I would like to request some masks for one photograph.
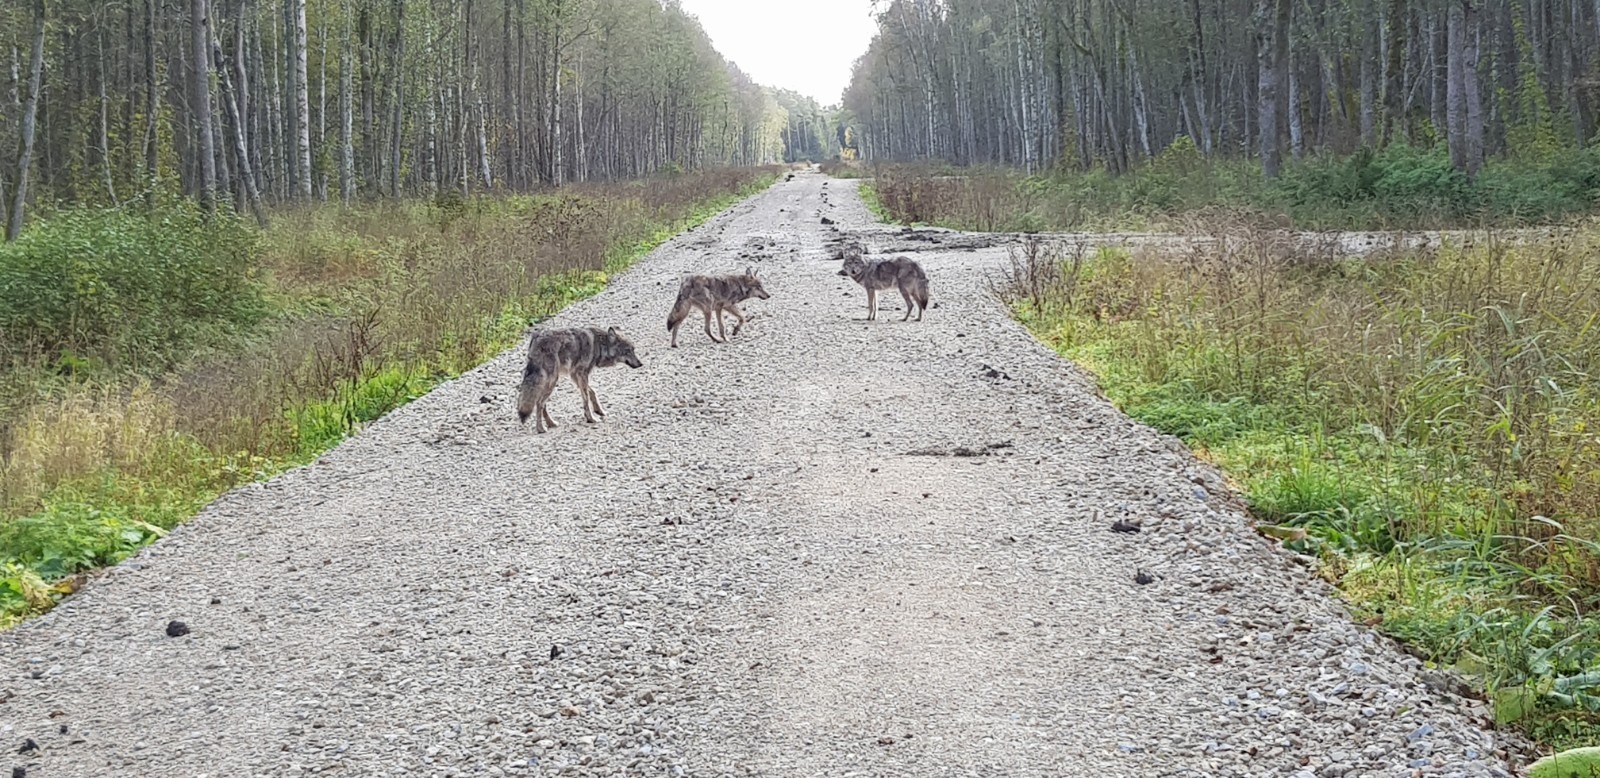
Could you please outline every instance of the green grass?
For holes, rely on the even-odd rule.
[[[65,341],[41,337],[6,343],[10,366],[3,371],[5,455],[0,483],[0,628],[44,611],[80,585],[84,575],[134,554],[232,487],[310,462],[370,422],[521,341],[527,326],[604,289],[609,280],[669,238],[773,183],[776,173],[765,169],[680,174],[670,180],[570,189],[547,195],[319,208],[278,214],[271,231],[250,237],[251,296],[267,305],[258,329],[184,340],[128,338],[87,368],[65,375],[57,367]],[[36,228],[37,244],[95,246],[92,232],[47,225]],[[146,246],[131,238],[96,257],[114,275]],[[127,223],[136,216],[102,212],[75,217],[93,223]],[[162,360],[121,358],[145,352],[154,340],[163,342]],[[156,304],[129,292],[124,299],[132,306]]]
[[[1323,573],[1340,586],[1358,617],[1409,643],[1437,664],[1465,672],[1489,691],[1503,720],[1558,748],[1600,740],[1600,502],[1600,338],[1600,232],[1518,248],[1496,243],[1329,262],[1250,222],[1231,221],[1215,228],[1231,238],[1226,247],[1201,251],[1183,262],[1110,250],[1088,257],[1063,254],[1040,242],[1020,251],[1005,293],[1018,316],[1037,336],[1096,375],[1107,396],[1130,416],[1188,442],[1197,454],[1219,465],[1239,487],[1259,525],[1297,551],[1319,557]]]
[[[858,193],[863,203],[879,222],[894,222],[893,216],[884,206],[878,193],[872,184],[863,183],[859,185]]]

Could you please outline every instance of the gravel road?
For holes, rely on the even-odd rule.
[[[1219,478],[1180,446],[1115,412],[1081,373],[1032,340],[984,290],[1007,252],[974,239],[952,248],[874,227],[850,183],[803,172],[664,245],[599,296],[565,310],[550,325],[615,325],[632,338],[646,367],[599,370],[593,380],[608,419],[585,426],[571,383],[562,383],[549,407],[560,428],[543,436],[517,424],[512,405],[522,350],[505,354],[383,419],[310,466],[229,494],[185,526],[44,616],[0,636],[0,767],[24,766],[27,776],[535,775],[740,776],[1508,776],[1502,737],[1481,727],[1482,707],[1442,694],[1418,661],[1352,621],[1305,567],[1252,532]],[[882,295],[883,319],[866,323],[864,292],[837,274],[827,241],[853,231],[875,246],[905,242],[931,275],[934,306],[923,323],[900,323],[897,294]],[[681,274],[738,270],[758,266],[773,299],[744,306],[754,317],[730,345],[713,345],[692,325],[672,350],[663,324]],[[1119,519],[1143,524],[1138,534],[1109,531]],[[169,638],[172,619],[191,631]]]

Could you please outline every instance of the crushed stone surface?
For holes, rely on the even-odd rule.
[[[312,465],[227,494],[186,526],[109,572],[47,615],[0,635],[0,768],[25,767],[27,776],[1130,776],[1508,776],[1508,742],[1485,727],[1482,703],[1456,698],[1412,656],[1352,620],[1304,564],[1253,532],[1221,477],[1176,442],[1129,420],[1098,395],[1090,379],[1031,338],[987,291],[1007,249],[967,238],[950,248],[873,224],[852,184],[805,171],[667,243],[592,299],[574,305],[543,326],[616,326],[634,342],[645,368],[597,370],[592,382],[608,417],[586,426],[571,382],[562,382],[549,406],[558,428],[542,436],[517,423],[513,407],[523,349],[506,353],[377,422]],[[773,298],[744,304],[751,322],[725,346],[689,325],[671,350],[664,321],[683,274],[736,272],[756,267]],[[853,235],[876,257],[897,240],[928,270],[934,304],[923,322],[901,323],[898,293],[880,294],[881,320],[867,323],[864,291],[839,275],[831,248]]]

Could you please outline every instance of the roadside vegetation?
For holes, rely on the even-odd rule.
[[[1487,691],[1499,719],[1554,747],[1591,744],[1600,734],[1600,473],[1600,233],[1594,229],[1521,246],[1488,237],[1475,242],[1349,258],[1294,238],[1275,224],[1235,215],[1190,224],[1207,241],[1181,256],[1106,248],[1092,251],[1033,240],[1017,251],[999,290],[1034,334],[1095,375],[1107,396],[1129,415],[1183,441],[1234,479],[1263,532],[1320,561],[1321,573],[1339,585],[1358,617],[1401,639],[1431,661],[1466,675]]]
[[[1181,229],[1194,215],[1219,209],[1269,214],[1284,227],[1307,230],[1370,230],[1514,227],[1567,221],[1592,213],[1600,199],[1600,148],[1564,149],[1489,161],[1475,178],[1454,169],[1445,150],[1396,145],[1343,157],[1312,158],[1285,166],[1278,178],[1268,179],[1250,160],[1206,159],[1187,138],[1181,137],[1162,153],[1124,174],[1066,169],[1035,175],[997,166],[963,168],[922,163],[843,168],[847,175],[873,178],[865,187],[895,221],[981,231],[1050,232]]]
[[[174,198],[149,209],[74,207],[39,215],[17,241],[0,245],[0,627],[48,609],[96,569],[117,562],[160,537],[227,489],[310,461],[371,421],[518,342],[527,326],[604,287],[608,279],[665,239],[773,182],[777,168],[738,168],[674,174],[631,183],[576,185],[534,195],[398,201],[276,209],[268,230],[221,212],[207,220],[194,200]]]

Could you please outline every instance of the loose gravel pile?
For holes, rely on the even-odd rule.
[[[522,353],[507,353],[380,421],[313,465],[238,491],[47,615],[0,636],[0,746],[28,776],[567,775],[712,776],[1506,776],[1505,746],[1480,724],[1482,708],[1443,694],[1417,661],[1350,620],[1304,567],[1251,531],[1218,476],[1181,447],[1115,412],[1082,374],[1033,341],[985,291],[1006,251],[917,241],[935,301],[924,322],[899,323],[898,295],[882,294],[883,319],[867,323],[863,291],[839,275],[829,248],[857,233],[875,256],[874,233],[851,184],[802,173],[665,245],[598,297],[571,307],[549,326],[616,326],[632,338],[646,367],[599,370],[592,381],[609,418],[585,426],[572,385],[563,382],[549,405],[559,428],[543,436],[517,424],[512,406]],[[670,350],[664,321],[683,273],[739,271],[754,264],[774,297],[743,306],[755,317],[729,345],[714,345],[691,327]]]

